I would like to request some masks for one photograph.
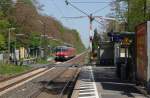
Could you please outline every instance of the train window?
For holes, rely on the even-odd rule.
[[[57,48],[56,47],[55,52],[67,51],[67,48]]]

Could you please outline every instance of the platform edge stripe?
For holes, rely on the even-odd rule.
[[[93,83],[95,90],[96,98],[102,98],[102,96],[100,92],[100,97],[98,93],[98,92],[95,81],[93,73],[92,65],[91,67],[90,65],[92,78],[93,79]]]
[[[95,94],[94,92],[82,92],[84,93],[79,93],[79,95],[90,94],[96,95]]]
[[[80,90],[78,91],[83,91],[94,90],[95,92],[95,89],[86,89],[84,90]]]
[[[87,97],[88,96],[84,97],[77,97],[80,98],[97,98],[95,96],[91,96]]]

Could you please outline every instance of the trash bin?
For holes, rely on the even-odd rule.
[[[126,80],[126,64],[121,64],[121,71],[120,69],[121,73],[120,71],[121,79],[122,80]]]

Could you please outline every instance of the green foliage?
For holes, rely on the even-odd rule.
[[[0,35],[0,51],[4,50],[6,48],[6,44],[4,36],[1,34]]]
[[[31,47],[35,47],[33,48],[40,46],[41,41],[40,43],[41,38],[39,34],[40,33],[33,32],[31,34],[30,32],[29,41],[29,46]]]
[[[39,64],[49,64],[52,63],[47,61],[47,60],[40,59],[36,62]]]
[[[57,40],[58,38],[60,41],[51,40],[48,42],[50,46],[54,47],[59,45],[63,45],[63,42],[66,42],[71,44],[76,48],[77,48],[78,53],[82,52],[85,49],[84,46],[81,41],[79,34],[76,30],[71,30],[65,27],[58,21],[54,18],[53,17],[43,16],[39,15],[37,11],[36,10],[35,6],[33,6],[32,2],[35,2],[31,0],[18,0],[18,2],[25,2],[23,3],[18,3],[15,5],[12,4],[12,0],[0,0],[0,30],[5,30],[4,32],[0,32],[2,35],[2,37],[8,37],[8,28],[13,27],[17,28],[16,29],[14,33],[18,34],[19,33],[24,34],[24,36],[20,36],[16,37],[16,35],[11,35],[12,37],[10,38],[15,38],[15,40],[11,39],[11,48],[14,48],[15,46],[18,48],[22,46],[26,47],[26,48],[30,47],[34,48],[39,46],[44,43],[43,38],[41,38],[39,32],[43,32],[43,27],[39,22],[39,25],[37,21],[40,19],[47,25],[45,29],[46,34],[50,36],[55,36]],[[6,41],[5,45],[6,47],[7,39]],[[32,33],[29,33],[30,32]]]
[[[4,15],[3,11],[0,11],[0,18],[3,17],[4,17]]]
[[[97,30],[95,30],[95,31],[92,44],[92,49],[93,51],[97,49],[99,45],[99,42],[100,38],[98,32],[97,34]]]
[[[56,40],[51,39],[49,40],[49,44],[52,48],[53,47],[59,46],[63,44],[63,42]]]
[[[17,0],[20,2],[24,2],[24,3],[29,5],[33,5],[31,0]]]
[[[10,24],[8,20],[2,19],[4,20],[0,20],[0,29],[1,29],[5,30],[9,28]]]
[[[134,31],[136,26],[141,23],[149,19],[148,18],[148,17],[150,13],[146,13],[147,12],[144,8],[145,3],[144,0],[132,0],[127,2],[130,2],[127,4],[130,4],[129,9],[129,13],[126,15],[129,17],[126,17],[130,20],[129,21],[128,25],[129,23],[129,29],[130,31]],[[147,3],[150,2],[150,1],[147,0]],[[144,14],[145,13],[145,16]]]
[[[0,0],[0,11],[3,11],[4,15],[7,15],[10,10],[12,6],[12,0]]]
[[[54,19],[55,21],[55,26],[58,27],[59,32],[62,34],[66,31],[67,28],[63,27],[63,26],[58,20]]]
[[[73,29],[72,31],[71,29],[72,34],[75,39],[74,38],[74,43],[73,44],[77,51],[77,53],[80,53],[84,51],[85,49],[85,48],[80,38],[79,32],[77,32],[77,31]]]
[[[126,22],[128,25],[128,26],[127,30],[132,32],[135,31],[135,27],[139,24],[150,19],[150,8],[149,3],[150,5],[150,0],[115,0],[118,2],[116,3],[115,4],[115,14],[114,18],[115,17],[119,20]],[[121,1],[122,3],[122,4],[120,3]]]
[[[64,31],[66,30],[62,27],[60,27],[59,31],[62,33],[66,32]]]
[[[0,74],[3,75],[15,75],[26,71],[31,69],[31,67],[26,66],[22,66],[8,65],[0,65]]]

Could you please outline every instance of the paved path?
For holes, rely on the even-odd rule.
[[[115,68],[113,67],[85,67],[81,69],[81,72],[76,85],[73,93],[72,98],[146,98],[148,97],[144,97],[134,86],[136,85],[129,83],[121,82],[117,77],[116,79],[115,72]],[[96,88],[94,87],[95,85],[96,87]]]
[[[95,71],[93,71],[96,83],[97,83],[97,87],[99,92],[101,92],[101,94],[102,98],[147,98],[145,97],[136,89],[134,84],[128,83],[123,82],[118,79],[115,75],[115,68],[113,67],[96,67],[92,69]]]

